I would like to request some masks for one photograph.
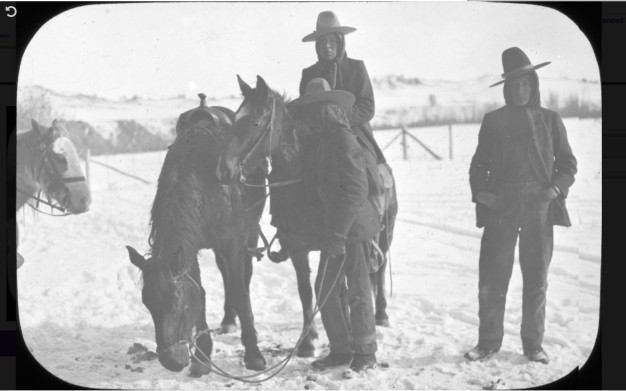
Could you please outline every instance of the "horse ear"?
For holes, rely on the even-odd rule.
[[[267,98],[268,94],[268,87],[265,81],[262,77],[257,75],[257,83],[256,88],[258,92],[263,99]]]
[[[147,260],[141,255],[132,247],[130,246],[126,246],[127,250],[128,250],[129,256],[131,263],[138,267],[139,269],[143,271],[147,265]]]
[[[35,119],[31,119],[31,125],[34,130],[35,130],[39,133],[41,133],[41,126]]]
[[[31,124],[34,130],[41,136],[45,136],[52,128],[48,128],[38,123],[35,119],[31,119]]]
[[[237,74],[238,84],[239,82],[240,89],[244,97],[245,97],[249,96],[252,91],[252,88],[238,75]]]

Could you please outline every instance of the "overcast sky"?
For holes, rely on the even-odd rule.
[[[155,98],[179,95],[195,96],[199,91],[217,97],[238,94],[237,73],[254,86],[257,74],[263,76],[270,86],[293,97],[297,96],[301,70],[317,61],[313,43],[303,43],[300,39],[314,30],[318,12],[325,10],[335,10],[342,25],[356,27],[357,31],[346,36],[346,49],[350,57],[364,60],[371,77],[394,74],[430,79],[464,79],[487,75],[494,82],[500,80],[502,50],[517,45],[526,52],[533,63],[552,61],[552,65],[541,69],[541,76],[599,80],[599,69],[590,44],[576,25],[563,15],[551,9],[533,5],[465,2],[303,3],[253,3],[166,3],[91,5],[73,9],[58,16],[44,25],[29,44],[20,67],[18,86],[40,85],[62,92],[77,92],[115,98],[136,95]]]

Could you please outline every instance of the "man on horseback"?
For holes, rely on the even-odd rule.
[[[346,113],[353,105],[355,98],[350,92],[331,89],[328,83],[323,78],[315,78],[306,84],[305,95],[293,101],[293,105],[303,107],[304,120],[314,135],[306,146],[312,157],[306,180],[311,181],[313,192],[313,205],[318,207],[323,221],[324,244],[315,285],[323,323],[330,342],[330,354],[312,363],[317,370],[350,364],[351,369],[358,372],[375,367],[377,350],[374,313],[369,274],[369,266],[366,260],[371,240],[381,229],[380,221],[374,207],[368,200],[368,178],[366,172],[364,152],[352,130]]]
[[[354,95],[355,99],[354,105],[347,110],[350,127],[358,131],[356,135],[359,142],[373,152],[378,164],[386,163],[386,159],[373,136],[370,120],[374,117],[375,103],[372,85],[366,68],[362,60],[356,60],[348,57],[345,48],[345,35],[354,32],[356,28],[345,26],[341,26],[337,17],[332,11],[323,11],[318,15],[316,30],[302,39],[303,42],[314,42],[318,60],[315,64],[303,70],[300,85],[300,96],[304,96],[306,87],[309,81],[315,78],[324,78],[333,90],[340,90],[347,91]]]
[[[378,213],[381,221],[384,225],[384,212],[388,207],[392,197],[391,190],[393,183],[392,171],[374,137],[370,122],[374,115],[375,103],[372,85],[366,68],[362,60],[356,60],[348,57],[345,48],[345,35],[354,32],[356,28],[341,25],[335,13],[331,11],[323,11],[318,15],[316,30],[302,39],[303,42],[314,42],[318,60],[315,64],[303,70],[300,85],[300,97],[305,94],[306,85],[314,78],[321,78],[327,81],[332,90],[341,90],[349,92],[355,97],[354,105],[346,110],[350,126],[353,130],[358,142],[365,151],[366,166],[369,182],[369,197]],[[373,271],[386,260],[378,245],[374,247],[368,256],[371,260]],[[379,243],[378,236],[373,243]]]

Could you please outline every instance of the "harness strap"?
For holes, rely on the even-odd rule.
[[[241,181],[244,186],[251,187],[263,187],[268,188],[285,186],[297,183],[303,182],[305,180],[301,178],[300,178],[289,180],[265,184],[262,185],[258,184],[250,184],[245,181],[245,177],[242,177],[242,181]]]
[[[40,202],[50,206],[51,208],[55,208],[62,212],[65,212],[65,208],[59,206],[46,201],[40,198],[41,190],[39,191],[39,195],[35,196],[23,190],[18,187],[16,190],[21,193],[26,195],[33,199],[35,199],[37,202],[35,206],[33,206],[29,204],[30,207],[42,213],[47,214],[48,214],[38,209],[39,205]],[[58,215],[53,215],[56,216]]]

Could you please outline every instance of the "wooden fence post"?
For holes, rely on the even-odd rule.
[[[449,156],[450,160],[453,160],[453,145],[452,130],[452,126],[453,125],[449,124]]]
[[[403,125],[402,127],[402,137],[403,155],[403,160],[407,161],[407,148],[406,135],[407,131],[405,127]]]

